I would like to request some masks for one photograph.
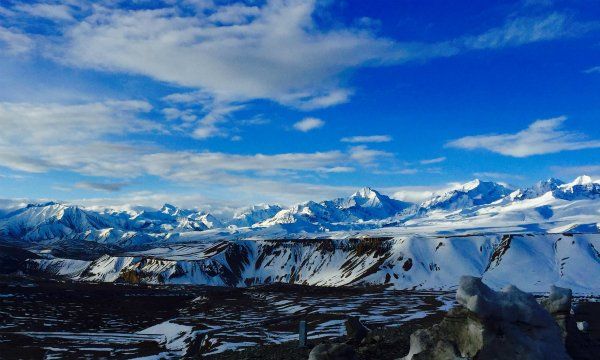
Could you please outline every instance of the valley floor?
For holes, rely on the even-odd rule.
[[[379,328],[417,322],[434,314],[440,314],[452,303],[451,294],[438,292],[385,291],[381,288],[350,288],[340,289],[279,285],[246,289],[190,286],[161,286],[68,282],[28,277],[1,277],[0,282],[0,354],[5,358],[101,358],[131,359],[143,356],[177,358],[186,353],[189,346],[194,346],[207,334],[209,347],[202,350],[206,354],[215,354],[257,346],[292,343],[297,339],[298,322],[301,318],[308,322],[309,338],[313,342],[336,338],[344,334],[344,321],[348,315],[357,315],[372,328]],[[216,358],[226,358],[231,355],[220,355]]]
[[[27,276],[0,276],[0,355],[4,359],[42,358],[49,359],[130,359],[134,358],[155,359],[182,358],[185,354],[216,360],[241,359],[306,359],[311,346],[324,341],[337,341],[345,335],[344,321],[349,316],[357,316],[374,332],[370,335],[379,339],[361,350],[360,359],[390,359],[400,357],[408,351],[410,333],[419,328],[428,327],[437,322],[454,303],[454,292],[394,291],[378,287],[364,288],[336,288],[282,285],[236,288],[173,285],[165,286],[74,282]],[[586,319],[594,329],[600,329],[600,304],[589,298],[578,298],[586,307]],[[303,350],[297,347],[297,330],[300,319],[308,323],[309,347]],[[595,339],[600,340],[600,333],[593,333]]]

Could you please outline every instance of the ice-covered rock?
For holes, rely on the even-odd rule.
[[[469,276],[462,276],[459,282],[459,287],[456,294],[456,298],[457,302],[478,316],[483,319],[490,319],[494,321],[522,322],[536,326],[543,326],[552,321],[551,315],[539,305],[533,296],[520,290],[516,287],[512,285],[507,286],[499,292],[492,290],[482,282],[481,278]]]
[[[560,330],[553,318],[533,297],[511,285],[497,293],[484,284],[480,278],[466,276],[461,278],[457,295],[457,302],[462,305],[451,310],[442,322],[428,329],[421,329],[411,335],[409,353],[403,360],[432,359],[484,359],[506,360],[525,359],[529,360],[570,359],[562,340]],[[558,299],[556,304],[563,304]]]
[[[589,331],[589,323],[586,321],[580,321],[582,322],[577,322],[577,329],[580,331],[585,332]]]
[[[555,286],[551,286],[549,297],[543,300],[542,304],[544,307],[550,314],[563,313],[569,314],[571,309],[572,297],[572,290]]]

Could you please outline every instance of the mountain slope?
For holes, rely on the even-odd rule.
[[[413,206],[413,204],[393,199],[370,188],[366,187],[356,192],[348,198],[340,198],[332,201],[335,207],[358,219],[364,220],[383,219],[393,216]]]
[[[419,207],[426,211],[436,210],[451,211],[477,206],[490,204],[510,194],[510,189],[500,184],[492,182],[487,182],[476,179],[463,185],[459,188],[434,197],[422,203]]]
[[[266,220],[276,215],[280,211],[284,209],[280,206],[276,205],[270,205],[263,204],[259,205],[256,205],[246,208],[241,209],[236,212],[233,217],[229,224],[234,225],[240,227],[250,227],[255,224]]]
[[[295,205],[279,212],[273,217],[255,225],[257,227],[268,227],[278,225],[284,225],[292,231],[319,231],[347,228],[352,228],[352,224],[368,221],[385,219],[398,214],[412,207],[412,204],[390,198],[370,188],[363,188],[346,198],[339,198],[318,203],[311,201]]]
[[[570,287],[577,293],[600,294],[600,235],[526,234],[443,237],[405,236],[390,239],[372,238],[336,240],[250,241],[245,240],[222,242],[192,252],[184,247],[174,249],[154,250],[151,257],[140,253],[133,253],[127,256],[104,256],[86,264],[60,259],[44,259],[32,260],[38,268],[84,281],[121,281],[141,283],[192,284],[242,286],[277,282],[329,286],[342,286],[362,284],[386,284],[396,289],[452,289],[462,275],[482,276],[487,283],[499,288],[511,283],[526,291],[547,291],[550,285]]]
[[[531,187],[524,189],[519,189],[515,191],[509,195],[510,200],[520,200],[531,199],[539,197],[551,191],[558,189],[558,188],[565,183],[559,179],[551,178],[544,181],[540,181],[535,184]]]

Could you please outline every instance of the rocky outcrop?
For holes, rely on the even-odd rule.
[[[363,325],[359,318],[355,316],[350,316],[345,322],[346,331],[347,337],[347,341],[350,343],[358,344],[362,342],[370,331],[367,327]]]
[[[546,298],[541,301],[541,305],[552,315],[561,330],[561,336],[563,340],[565,344],[569,333],[576,333],[576,326],[570,316],[572,299],[572,291],[569,289],[551,286],[551,290],[548,298]]]
[[[577,294],[600,294],[600,256],[594,246],[600,239],[600,235],[526,234],[489,234],[483,235],[438,237],[414,235],[390,238],[385,236],[339,239],[235,240],[206,244],[166,244],[161,248],[114,254],[106,248],[108,256],[100,256],[93,261],[81,255],[84,249],[78,250],[75,258],[64,259],[57,255],[31,261],[31,267],[69,277],[75,280],[114,282],[140,279],[142,283],[188,284],[244,287],[264,284],[281,283],[322,286],[382,285],[396,289],[429,290],[454,289],[462,275],[478,276],[495,289],[511,283],[526,291],[537,292],[547,291],[551,284],[568,284]],[[136,272],[136,277],[125,274],[132,270]],[[86,260],[88,265],[72,260]]]
[[[403,360],[431,359],[436,360],[463,359],[481,359],[512,360],[525,359],[529,360],[570,359],[563,342],[561,330],[550,313],[539,304],[533,296],[520,290],[514,286],[509,286],[498,292],[487,287],[479,278],[467,276],[461,278],[456,298],[460,305],[451,310],[442,322],[428,329],[419,330],[412,334],[410,340],[410,352]],[[565,290],[556,288],[546,304],[549,308],[562,310],[570,306],[569,295]]]

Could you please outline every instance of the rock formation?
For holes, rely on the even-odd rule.
[[[443,321],[429,329],[417,331],[411,335],[409,353],[403,360],[429,359],[434,360],[467,359],[481,359],[512,360],[525,359],[529,360],[570,359],[565,348],[560,328],[550,314],[530,295],[510,285],[498,293],[482,283],[480,278],[466,276],[461,278],[456,298],[460,305],[451,310]],[[570,293],[565,289],[554,288],[546,306],[557,311],[563,311],[568,306],[570,310]]]
[[[357,316],[350,316],[345,322],[346,331],[347,335],[347,340],[349,343],[358,344],[367,336],[370,330],[365,326],[364,326]]]

